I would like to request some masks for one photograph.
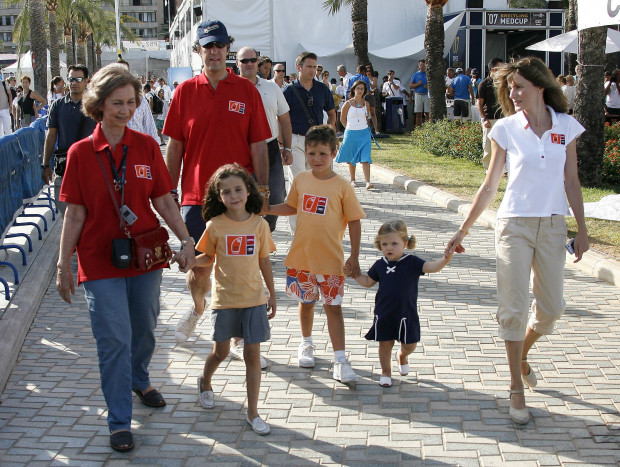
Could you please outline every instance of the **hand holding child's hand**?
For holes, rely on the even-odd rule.
[[[345,268],[344,266],[345,273],[348,277],[355,278],[359,276],[361,272],[360,273],[360,268],[358,260],[351,257],[349,257],[345,263]],[[347,275],[347,271],[349,271],[348,273]]]
[[[275,295],[270,295],[268,299],[267,306],[268,313],[267,317],[269,320],[276,316],[276,299]]]

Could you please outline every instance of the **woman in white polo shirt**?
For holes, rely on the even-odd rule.
[[[511,376],[509,415],[517,423],[524,424],[529,421],[529,413],[525,405],[524,386],[536,386],[536,373],[527,362],[528,351],[540,337],[552,333],[555,321],[564,313],[563,272],[565,261],[566,226],[564,216],[569,214],[567,197],[578,225],[578,233],[574,241],[575,263],[589,247],[583,211],[583,202],[577,167],[576,138],[585,130],[575,119],[567,115],[568,105],[562,90],[545,64],[539,58],[524,58],[500,68],[494,77],[496,90],[505,118],[498,121],[489,134],[492,144],[492,157],[488,173],[475,198],[469,214],[445,249],[450,252],[463,252],[462,242],[469,229],[495,196],[505,163],[508,170],[508,182],[503,200],[497,213],[496,232],[496,246],[499,336],[504,339]],[[531,306],[532,313],[528,321],[530,275],[533,271],[533,292],[535,299]]]

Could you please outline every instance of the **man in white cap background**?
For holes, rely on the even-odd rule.
[[[468,76],[464,74],[462,68],[457,68],[455,77],[448,88],[449,96],[454,99],[454,118],[457,120],[464,119],[468,119],[470,114],[469,107],[470,102],[475,104],[475,99],[471,80]]]
[[[180,84],[175,90],[162,134],[170,137],[166,158],[166,163],[174,183],[181,179],[181,212],[191,237],[197,242],[205,229],[205,222],[202,218],[201,210],[205,187],[211,176],[220,166],[236,162],[254,174],[260,190],[264,195],[265,210],[269,201],[269,165],[266,140],[272,137],[260,94],[252,82],[235,74],[232,69],[226,67],[226,60],[232,42],[223,23],[210,19],[198,25],[197,38],[193,50],[201,56],[205,67],[199,75]],[[175,335],[177,342],[184,342],[192,334],[200,317],[207,307],[206,297],[211,285],[210,277],[212,267],[196,268],[187,273],[186,280],[194,303],[183,315],[177,325]]]

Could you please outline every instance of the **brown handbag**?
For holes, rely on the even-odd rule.
[[[168,232],[162,225],[155,229],[142,234],[136,235],[131,238],[132,256],[132,265],[134,269],[146,271],[154,266],[167,263],[172,259],[172,252],[167,242],[169,238]]]

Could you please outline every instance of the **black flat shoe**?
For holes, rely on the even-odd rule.
[[[115,451],[120,452],[126,452],[131,450],[134,448],[134,444],[133,437],[130,431],[120,431],[110,435],[110,445]]]
[[[143,404],[147,406],[157,408],[166,406],[166,402],[161,394],[155,389],[152,390],[146,393],[143,393],[137,389],[133,389],[133,392],[139,397]]]

